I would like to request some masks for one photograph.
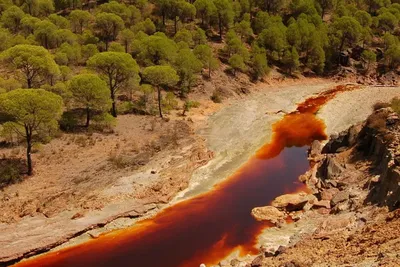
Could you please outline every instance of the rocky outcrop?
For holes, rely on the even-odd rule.
[[[302,210],[306,204],[310,202],[312,204],[315,200],[316,202],[316,197],[313,195],[308,194],[304,193],[296,193],[294,194],[288,194],[280,196],[274,199],[271,203],[272,206],[276,208],[283,209],[290,212],[291,211],[295,211]]]
[[[386,129],[383,133],[368,125],[366,125],[360,135],[360,144],[359,148],[362,153],[373,161],[375,169],[379,174],[379,176],[374,176],[370,181],[369,187],[370,191],[367,198],[367,202],[389,207],[390,210],[400,208],[400,125],[399,116],[389,110],[386,121]]]
[[[251,214],[256,220],[261,221],[269,221],[275,225],[282,222],[286,217],[286,214],[275,207],[271,206],[267,206],[263,207],[259,207],[255,208],[251,211]]]

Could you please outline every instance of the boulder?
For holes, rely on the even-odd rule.
[[[269,221],[275,224],[277,224],[283,220],[285,219],[286,215],[275,207],[271,206],[266,206],[264,207],[257,207],[253,209],[252,208],[251,214],[256,220],[261,221]]]
[[[303,209],[306,203],[310,201],[311,202],[316,200],[316,197],[313,195],[309,195],[305,193],[296,193],[294,194],[286,194],[278,197],[273,200],[271,204],[274,207],[282,209],[284,208],[288,211],[294,211]]]
[[[264,258],[262,255],[257,256],[253,261],[252,260],[251,267],[260,267],[262,266],[262,262]]]
[[[331,208],[330,201],[328,200],[321,200],[319,201],[318,201],[313,204],[313,208],[322,208],[320,207],[324,208],[329,209]]]
[[[239,267],[241,262],[237,259],[233,259],[230,261],[230,265],[233,267]]]
[[[334,154],[328,154],[325,159],[321,165],[318,169],[318,174],[325,180],[331,180],[336,178],[341,175],[344,169],[341,165],[337,160]]]
[[[318,157],[321,153],[322,147],[323,147],[320,141],[316,140],[315,139],[312,143],[308,152],[310,158],[314,158]]]
[[[336,206],[336,205],[349,199],[350,197],[349,193],[344,191],[341,191],[335,195],[332,199],[331,202],[331,206]]]
[[[329,139],[329,142],[323,147],[322,152],[324,154],[333,153],[337,153],[337,151],[339,148],[346,147],[349,145],[348,138],[348,132],[347,130],[337,134],[332,134]]]
[[[335,188],[328,188],[330,189],[326,189],[322,191],[321,192],[321,200],[328,200],[328,201],[332,200],[334,196],[338,193],[339,193],[339,189]]]
[[[272,257],[276,256],[276,253],[278,248],[275,246],[261,246],[260,251],[265,257]]]

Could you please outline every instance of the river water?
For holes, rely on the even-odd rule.
[[[279,121],[273,125],[273,134],[271,142],[265,145],[230,177],[216,186],[211,191],[178,203],[162,211],[153,218],[139,222],[130,228],[112,232],[82,244],[20,262],[15,266],[54,266],[61,267],[98,266],[177,267],[197,267],[202,263],[209,265],[215,264],[236,250],[242,255],[258,253],[257,237],[265,228],[271,226],[266,222],[258,222],[250,214],[252,208],[267,205],[276,197],[282,194],[303,190],[304,186],[298,182],[298,177],[310,168],[307,159],[307,148],[313,140],[326,140],[324,123],[315,114],[319,108],[344,88],[337,88],[300,103],[296,111],[286,115]]]

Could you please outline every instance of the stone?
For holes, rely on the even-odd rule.
[[[341,191],[335,195],[332,199],[331,202],[331,206],[336,206],[336,205],[349,199],[350,197],[349,193],[345,191]]]
[[[380,179],[380,175],[376,175],[369,180],[373,183],[378,183]]]
[[[400,120],[399,116],[395,113],[391,113],[393,114],[389,114],[387,118],[386,123],[387,125],[391,125],[395,124]]]
[[[230,265],[233,267],[239,267],[241,262],[237,259],[233,259],[230,261]]]
[[[342,211],[346,211],[350,209],[350,205],[349,201],[345,201],[345,202],[338,203],[334,208],[332,211],[334,212],[332,213],[338,213]]]
[[[200,266],[198,267],[206,267],[206,265],[204,264],[200,264]]]
[[[328,143],[323,147],[322,152],[324,154],[335,153],[339,152],[337,150],[340,148],[344,147],[348,147],[349,143],[348,142],[348,132],[347,130],[337,134],[332,134],[329,139]]]
[[[335,189],[338,185],[338,183],[334,180],[326,180],[326,182],[325,180],[326,184],[330,185],[331,187],[335,187]]]
[[[275,207],[271,206],[267,206],[263,207],[257,207],[253,209],[252,208],[251,214],[256,220],[261,221],[269,221],[272,223],[276,224],[285,219],[286,215]]]
[[[332,200],[333,197],[338,193],[339,193],[339,189],[335,188],[328,188],[330,189],[326,189],[322,191],[321,192],[321,200]]]
[[[359,124],[351,126],[348,132],[348,145],[350,146],[354,146],[357,142],[358,136],[363,127],[362,124]]]
[[[314,158],[321,154],[322,146],[321,142],[317,140],[314,140],[311,145],[308,154],[309,152],[309,157]]]
[[[336,153],[341,153],[349,149],[347,148],[349,147],[344,146],[339,148],[336,150]]]
[[[322,200],[318,201],[313,204],[313,208],[322,208],[320,207],[324,208],[329,209],[331,208],[330,200]]]
[[[316,197],[313,195],[309,195],[305,193],[296,193],[292,194],[287,194],[280,196],[276,198],[272,201],[271,205],[277,208],[284,208],[288,211],[294,211],[303,209],[303,208],[307,202],[315,201]]]
[[[257,256],[253,261],[252,260],[251,267],[260,267],[262,266],[262,262],[264,258],[262,255]]]
[[[285,252],[287,248],[283,246],[279,246],[275,254],[276,256],[281,254],[285,253]]]
[[[340,164],[336,159],[334,155],[327,155],[325,163],[326,163],[326,173],[325,177],[330,180],[337,177],[343,172],[343,168]]]
[[[277,248],[274,246],[263,246],[260,248],[260,252],[266,257],[272,257],[276,255]]]
[[[230,267],[231,265],[227,260],[223,260],[221,261],[220,261],[218,266],[221,267]]]

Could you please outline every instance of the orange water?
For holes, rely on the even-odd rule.
[[[314,140],[326,140],[324,123],[313,114],[337,93],[343,91],[341,86],[298,104],[298,109],[273,125],[273,134],[272,141],[264,146],[245,164],[230,177],[216,186],[213,190],[177,204],[162,211],[153,218],[139,222],[130,228],[112,232],[82,244],[18,263],[16,266],[110,266],[167,267],[197,267],[202,263],[215,264],[235,250],[239,251],[241,255],[258,253],[257,237],[269,224],[265,222],[257,222],[250,214],[253,207],[268,205],[276,196],[305,189],[296,179],[309,168],[306,152],[307,147]]]

